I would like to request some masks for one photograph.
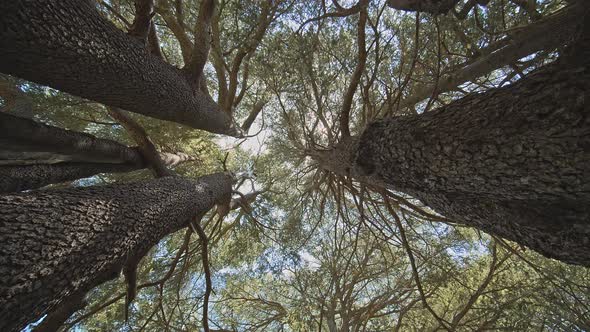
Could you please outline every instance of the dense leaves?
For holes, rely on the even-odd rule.
[[[590,270],[553,261],[517,245],[453,223],[412,198],[397,192],[372,187],[334,172],[313,157],[315,152],[335,146],[341,137],[340,114],[358,59],[359,11],[366,11],[365,41],[366,63],[353,92],[349,123],[352,136],[357,135],[371,121],[388,116],[425,112],[461,97],[513,82],[540,65],[554,60],[562,50],[554,47],[486,69],[485,74],[470,76],[449,86],[440,87],[443,78],[464,71],[468,66],[499,49],[509,35],[551,15],[566,4],[561,1],[489,1],[486,6],[463,0],[447,16],[390,9],[384,1],[354,2],[296,1],[217,1],[211,27],[211,50],[205,70],[206,88],[221,107],[241,125],[258,106],[262,109],[244,139],[229,138],[134,114],[130,116],[143,127],[160,152],[183,153],[193,158],[172,168],[182,176],[193,177],[229,169],[238,177],[229,212],[211,211],[201,222],[209,238],[209,254],[213,285],[208,314],[211,331],[348,331],[521,330],[590,331]],[[200,329],[206,283],[199,238],[189,229],[167,236],[143,258],[138,273],[138,296],[131,306],[129,320],[124,320],[125,286],[122,278],[103,284],[86,295],[87,307],[75,313],[66,323],[65,329],[93,331],[195,331]],[[2,76],[2,84],[19,90],[30,103],[34,120],[132,145],[134,141],[120,124],[110,117],[106,106],[12,77]],[[191,56],[200,1],[158,0],[153,20],[165,60],[180,68]],[[136,13],[131,0],[96,1],[98,10],[122,30],[127,30]],[[122,174],[104,174],[51,187],[84,186],[151,178],[148,170]],[[9,95],[0,90],[1,105],[11,112]]]

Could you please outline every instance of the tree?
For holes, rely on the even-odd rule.
[[[100,139],[93,136],[37,123],[32,120],[0,112],[0,144],[2,148],[3,160],[0,170],[2,177],[0,181],[0,192],[22,191],[42,187],[49,184],[63,182],[69,180],[74,180],[104,172],[124,172],[144,168],[146,164],[137,149],[130,148],[112,140]]]
[[[589,45],[581,34],[581,17],[588,15],[586,11],[573,16],[578,7],[572,6],[557,15],[559,19],[576,19],[572,27],[578,42],[571,46],[574,54],[562,56],[557,64],[548,65],[528,75],[511,86],[489,90],[484,93],[471,95],[425,114],[394,117],[373,122],[366,127],[359,138],[352,138],[349,127],[350,99],[345,99],[339,119],[340,140],[327,150],[310,149],[308,153],[325,169],[375,186],[403,192],[422,201],[434,210],[455,222],[465,224],[519,243],[550,257],[575,264],[588,265],[588,254],[585,249],[588,240],[589,198],[585,194],[589,169],[586,149],[588,125],[583,95],[587,88],[587,63],[583,61]],[[350,86],[356,85],[354,75]]]
[[[53,310],[59,310],[60,306],[68,306],[96,286],[117,276],[125,265],[127,270],[134,270],[139,261],[153,245],[165,236],[187,226],[196,215],[202,215],[217,203],[221,203],[231,191],[231,177],[224,174],[215,174],[192,181],[174,177],[167,177],[157,180],[91,188],[54,190],[2,196],[2,229],[2,255],[0,268],[2,272],[2,311],[0,315],[4,330],[22,329],[26,323]],[[59,216],[59,223],[54,222],[52,216]]]
[[[48,85],[63,91],[109,105],[161,119],[178,122],[192,127],[219,133],[236,134],[229,116],[220,110],[208,94],[198,86],[204,61],[200,67],[192,65],[181,71],[156,56],[149,53],[141,41],[127,35],[101,16],[90,1],[77,2],[49,1],[4,2],[1,7],[3,27],[0,60],[2,72],[15,75],[29,80]],[[193,50],[194,55],[202,53],[205,61],[210,46],[200,43]]]
[[[420,199],[436,211],[453,220],[522,244],[552,258],[575,264],[590,265],[590,256],[586,248],[590,233],[590,197],[586,192],[590,172],[588,151],[590,124],[586,116],[587,110],[584,100],[584,92],[589,88],[588,63],[583,58],[563,57],[558,63],[546,66],[528,75],[513,85],[470,96],[425,114],[394,118],[373,123],[363,133],[358,143],[355,163],[362,175]],[[587,44],[573,46],[587,50]]]
[[[47,314],[35,329],[240,330],[280,329],[379,330],[394,325],[400,330],[513,329],[583,330],[588,319],[588,270],[544,259],[518,245],[570,263],[588,266],[587,121],[582,97],[587,89],[587,42],[581,30],[588,12],[580,2],[486,1],[360,1],[347,7],[335,2],[202,0],[198,2],[141,0],[85,1],[23,0],[0,4],[0,71],[20,77],[0,77],[0,105],[2,125],[0,171],[13,177],[0,183],[5,191],[27,190],[50,184],[57,188],[5,194],[0,199],[1,320],[6,330],[19,329]],[[238,142],[190,129],[241,137],[251,128],[259,132]],[[122,270],[126,282],[116,280]]]

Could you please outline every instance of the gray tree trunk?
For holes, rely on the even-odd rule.
[[[92,176],[101,173],[123,173],[143,168],[143,166],[128,164],[96,163],[59,163],[57,164],[15,165],[5,166],[0,166],[0,193],[16,192],[34,189],[46,186],[46,185],[75,180]]]
[[[0,196],[0,331],[17,331],[68,301],[79,301],[80,296],[101,283],[117,276],[126,261],[140,258],[163,237],[186,226],[191,218],[197,214],[203,214],[219,201],[230,195],[232,178],[225,174],[220,173],[203,177],[193,181],[176,177],[168,177],[142,182],[96,187],[40,191],[20,194]]]
[[[198,79],[150,54],[146,47],[137,40],[118,29],[98,12],[93,1],[83,0],[13,0],[0,2],[0,71],[55,88],[61,91],[133,112],[156,118],[180,123],[195,128],[223,134],[236,134],[229,116],[218,109],[217,105],[209,96],[198,89]]]
[[[73,180],[90,176],[100,173],[121,172],[126,172],[146,167],[146,163],[143,159],[137,148],[130,148],[115,141],[97,138],[91,135],[67,130],[39,123],[32,120],[0,112],[0,193],[34,189],[50,184]]]
[[[358,144],[355,171],[373,182],[382,183],[420,199],[439,213],[455,221],[522,244],[546,256],[570,263],[590,266],[590,112],[584,97],[590,89],[589,56],[582,54],[588,50],[587,41],[573,48],[580,52],[536,71],[512,85],[469,96],[426,114],[396,117],[375,122],[365,129]]]
[[[0,164],[8,164],[7,160],[19,160],[20,156],[32,159],[31,163],[40,163],[39,160],[44,158],[43,155],[28,154],[25,152],[49,152],[53,159],[48,161],[49,163],[64,162],[126,163],[139,165],[144,164],[143,158],[137,149],[128,147],[112,140],[98,138],[89,134],[77,132],[43,124],[29,119],[5,113],[0,113]],[[10,164],[17,164],[28,163],[25,159]]]

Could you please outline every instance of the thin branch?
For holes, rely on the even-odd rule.
[[[241,127],[245,134],[247,134],[251,126],[255,120],[262,111],[265,104],[265,101],[261,101],[257,103],[256,103],[253,108],[252,110],[244,122]]]
[[[451,331],[444,320],[433,310],[426,300],[426,296],[421,282],[418,270],[413,253],[406,236],[404,228],[398,215],[389,204],[385,204],[387,209],[394,219],[399,231],[400,238],[403,246],[406,251],[411,266],[413,277],[422,300],[424,306],[439,323],[445,330]],[[382,196],[385,202],[388,202],[389,198],[383,194]]]
[[[510,30],[507,36],[497,43],[500,47],[492,50],[475,59],[469,60],[450,74],[441,77],[438,83],[420,85],[414,89],[414,93],[406,98],[399,104],[398,109],[409,107],[431,96],[436,84],[438,94],[453,90],[458,86],[466,82],[474,80],[494,70],[513,63],[526,56],[541,50],[551,50],[564,44],[568,41],[562,37],[575,34],[577,6],[569,6],[550,16],[524,27]]]
[[[303,22],[295,33],[298,33],[308,24],[315,21],[319,21],[328,18],[341,17],[345,17],[353,15],[361,11],[361,9],[367,1],[361,0],[360,2],[349,8],[345,8],[340,5],[334,0],[333,3],[337,9],[335,12],[331,12],[325,13],[319,16],[311,18]]]

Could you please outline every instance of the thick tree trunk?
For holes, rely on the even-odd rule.
[[[33,189],[47,185],[91,176],[99,173],[126,172],[146,167],[146,163],[143,159],[137,148],[130,148],[115,141],[97,138],[91,135],[67,130],[39,123],[32,120],[0,112],[0,193]]]
[[[582,52],[587,52],[587,41],[573,48],[581,52],[536,71],[512,85],[469,96],[426,114],[397,117],[376,122],[366,128],[358,144],[355,170],[376,182],[380,182],[418,198],[438,212],[456,221],[517,242],[545,255],[569,263],[590,266],[590,112],[585,102],[585,95],[590,89],[589,57]]]
[[[97,138],[89,134],[72,131],[36,122],[32,120],[0,112],[0,160],[0,164],[5,164],[21,155],[25,158],[32,158],[31,162],[38,163],[44,158],[43,154],[34,154],[38,152],[46,153],[53,158],[47,163],[66,162],[125,163],[139,165],[144,164],[143,158],[137,149],[128,147],[112,140]],[[25,160],[20,160],[19,163],[29,163]],[[32,152],[31,155],[25,152]]]
[[[16,192],[21,191],[39,188],[47,185],[89,177],[101,173],[123,173],[143,168],[144,167],[132,164],[91,163],[90,163],[60,163],[56,164],[16,165],[0,166],[0,193]]]
[[[198,78],[168,64],[156,56],[150,54],[146,47],[133,37],[126,34],[100,15],[90,0],[16,0],[0,2],[0,71],[55,88],[71,94],[148,116],[180,123],[195,128],[223,134],[236,134],[229,116],[218,110],[217,104],[207,95],[198,89]]]
[[[140,258],[163,237],[184,227],[195,214],[203,214],[231,193],[231,177],[220,173],[203,177],[195,181],[173,177],[127,184],[62,190],[51,190],[20,194],[0,196],[0,331],[16,331],[72,298],[76,298],[106,280],[116,277],[127,260]]]

